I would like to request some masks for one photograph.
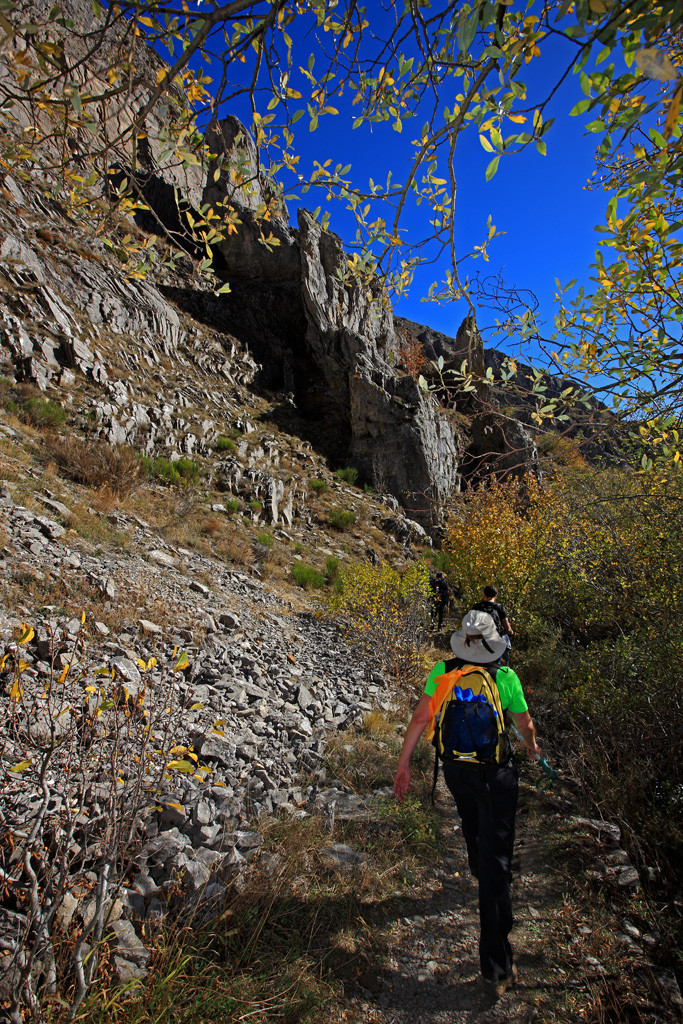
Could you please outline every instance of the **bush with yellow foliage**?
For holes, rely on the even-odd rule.
[[[469,604],[481,599],[482,586],[493,583],[511,614],[514,630],[513,663],[533,693],[530,702],[546,723],[561,723],[566,743],[567,769],[602,813],[617,816],[630,834],[632,852],[648,864],[658,863],[670,880],[676,877],[676,853],[682,842],[680,768],[683,704],[681,621],[683,617],[683,481],[676,475],[563,470],[541,486],[534,480],[498,482],[459,498],[452,512],[444,543],[450,582],[462,589]]]
[[[341,569],[335,592],[328,600],[328,609],[346,637],[361,650],[364,656],[382,670],[388,672],[394,680],[403,682],[415,680],[422,669],[420,651],[428,619],[429,595],[429,573],[425,564],[419,564],[401,572],[388,565],[359,564]]]

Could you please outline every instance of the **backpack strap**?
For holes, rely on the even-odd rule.
[[[426,740],[432,740],[434,735],[435,727],[435,719],[445,699],[448,694],[458,682],[464,673],[465,667],[452,671],[447,671],[436,679],[436,688],[430,700],[429,707],[430,718],[426,736]]]

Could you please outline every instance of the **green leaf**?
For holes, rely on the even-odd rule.
[[[467,52],[475,37],[477,29],[478,19],[476,13],[461,25],[458,34],[458,47],[461,53]]]
[[[485,175],[485,180],[488,181],[495,175],[497,171],[500,158],[500,155],[496,155],[487,167]]]
[[[584,112],[591,106],[591,99],[583,99],[575,104],[575,105],[570,111],[570,116],[575,116]]]

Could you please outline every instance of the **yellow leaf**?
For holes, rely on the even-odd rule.
[[[81,624],[84,624],[86,619],[86,614],[84,610],[83,610],[81,614],[81,619],[80,617]]]
[[[22,772],[29,768],[32,762],[31,759],[27,759],[20,762],[9,770],[15,772]]]
[[[158,85],[165,77],[167,72],[167,68],[160,68],[157,73],[156,84]]]
[[[165,806],[175,809],[180,813],[184,813],[184,806],[176,802],[168,802]]]
[[[198,710],[203,708],[203,704],[199,702],[197,702],[192,705],[191,704],[190,710]]]
[[[189,660],[186,652],[182,651],[179,656],[177,661],[173,667],[173,671],[181,671],[189,666]]]
[[[191,761],[183,759],[184,760],[178,760],[170,761],[167,767],[170,769],[175,770],[181,773],[194,773],[195,767]]]
[[[19,701],[23,695],[23,691],[19,684],[18,680],[15,680],[11,689],[10,694],[10,701]]]
[[[157,660],[154,656],[148,660],[146,668],[149,669],[157,665]]]
[[[675,128],[679,118],[681,105],[681,101],[683,97],[683,83],[675,91],[668,109],[663,134],[665,139],[669,138]]]
[[[146,663],[143,659],[139,658],[136,658],[136,662],[140,668],[144,671],[145,671],[147,667]]]
[[[70,663],[67,663],[64,667],[58,681],[59,684],[63,683],[65,680],[70,668]]]
[[[31,641],[35,635],[35,632],[33,628],[24,624],[23,625],[24,631],[21,636],[17,643],[21,645],[25,644]]]

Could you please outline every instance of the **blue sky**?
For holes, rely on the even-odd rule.
[[[568,111],[583,97],[577,76],[571,74],[559,89],[545,115],[557,118],[545,138],[548,155],[542,156],[534,147],[502,159],[497,174],[487,183],[484,172],[492,156],[481,148],[474,124],[459,139],[456,160],[457,183],[456,240],[460,255],[485,239],[487,216],[505,234],[490,243],[488,264],[480,258],[469,263],[469,274],[502,274],[508,284],[534,292],[540,304],[539,317],[546,325],[545,334],[551,335],[556,277],[565,284],[572,278],[586,285],[589,267],[598,238],[593,228],[603,220],[607,196],[599,191],[588,192],[583,188],[593,169],[596,135],[584,134],[583,124],[596,115],[569,118]],[[358,185],[371,178],[383,182],[390,168],[398,179],[404,181],[412,148],[409,142],[419,134],[422,118],[409,120],[399,136],[387,122],[350,129],[358,108],[349,108],[348,92],[339,105],[340,115],[321,118],[318,129],[310,133],[307,114],[295,126],[296,150],[301,154],[300,169],[305,173],[312,168],[312,161],[331,158],[333,166],[352,164],[350,175]],[[448,261],[418,270],[409,296],[397,302],[395,312],[449,334],[455,334],[466,311],[465,303],[442,305],[422,301],[432,280],[443,277]],[[553,40],[541,44],[541,58],[532,62],[520,75],[528,87],[528,99],[519,105],[524,107],[544,98],[571,57],[567,41]],[[331,211],[330,228],[350,243],[355,233],[354,219],[340,207],[328,204],[314,190],[301,197],[300,204],[311,210],[320,204]],[[501,335],[494,337],[489,333],[497,314],[481,308],[478,319],[487,343],[514,352],[514,343]],[[404,223],[409,238],[423,236],[426,230],[421,220],[429,208],[425,205],[409,210]],[[305,64],[309,52],[317,47],[314,35],[300,35],[295,63]],[[442,104],[453,105],[452,93],[458,89],[459,79],[446,83]],[[237,104],[222,110],[247,120],[250,108]],[[379,0],[368,0],[368,11],[383,11]],[[290,215],[295,223],[298,201],[289,201]],[[298,72],[294,69],[289,84],[296,86]],[[266,114],[267,96],[260,112]],[[504,134],[515,130],[510,124]]]

